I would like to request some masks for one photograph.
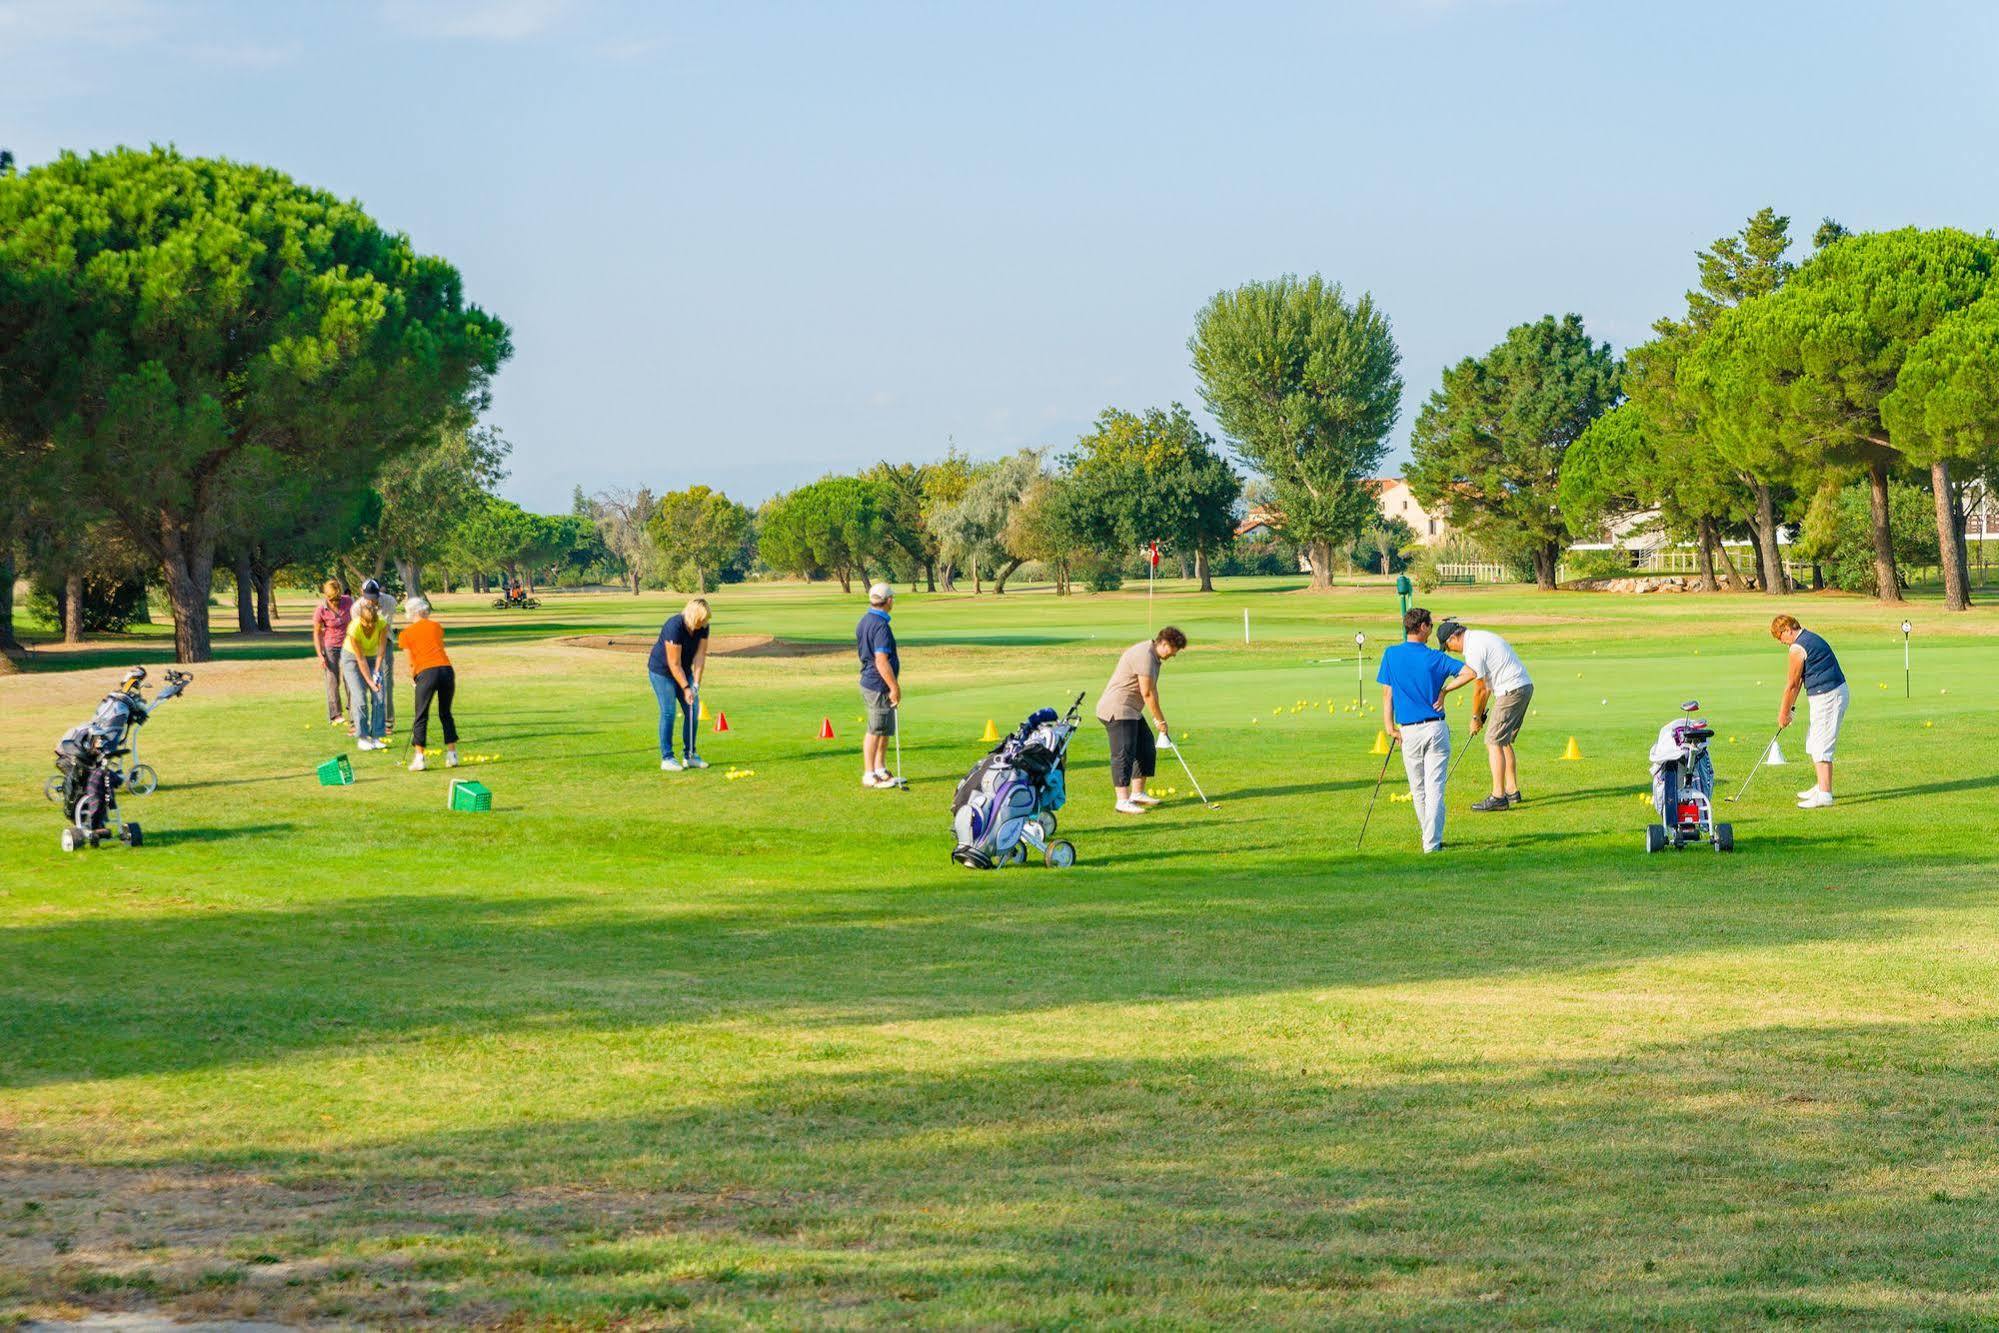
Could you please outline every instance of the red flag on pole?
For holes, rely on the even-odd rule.
[[[1150,564],[1155,570],[1160,562],[1160,556],[1157,541],[1153,540],[1150,544],[1149,551],[1149,558]]]

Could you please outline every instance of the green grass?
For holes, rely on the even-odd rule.
[[[444,600],[467,741],[495,813],[447,814],[447,778],[357,753],[358,784],[322,790],[310,770],[338,749],[302,642],[233,641],[142,737],[165,785],[138,801],[148,846],[64,856],[40,788],[54,736],[86,715],[125,659],[162,660],[157,641],[42,654],[0,694],[0,1312],[132,1307],[193,1315],[547,1325],[1848,1323],[1940,1327],[1997,1323],[1999,879],[1992,827],[1999,616],[1919,604],[1914,699],[1902,698],[1899,612],[1836,596],[1786,600],[1838,648],[1856,687],[1833,811],[1793,810],[1804,765],[1765,771],[1738,810],[1736,854],[1643,855],[1645,750],[1690,694],[1718,724],[1721,783],[1731,792],[1773,726],[1782,653],[1765,632],[1775,600],[1459,591],[1429,601],[1512,637],[1540,685],[1522,747],[1525,809],[1474,817],[1482,756],[1456,778],[1447,853],[1419,857],[1409,806],[1383,798],[1357,855],[1377,718],[1341,710],[1354,696],[1351,633],[1392,636],[1394,600],[1377,586],[1316,598],[1274,581],[1158,598],[1198,647],[1168,667],[1162,693],[1217,812],[1181,793],[1140,822],[1107,813],[1101,732],[1081,732],[1063,824],[1081,864],[974,875],[947,862],[949,789],[981,750],[980,727],[1099,690],[1117,650],[1145,633],[1144,595],[905,598],[908,794],[860,790],[848,635],[857,605],[824,588],[728,589],[717,628],[835,645],[818,655],[716,659],[706,693],[733,730],[704,738],[708,774],[660,775],[641,658],[547,642],[548,635],[654,629],[667,599],[566,595],[512,620]]]

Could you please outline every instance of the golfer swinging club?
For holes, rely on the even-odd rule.
[[[867,788],[894,788],[897,784],[886,763],[889,740],[897,731],[896,710],[901,700],[899,652],[891,624],[894,591],[890,584],[878,581],[869,588],[869,607],[856,626],[856,646],[860,665],[859,686],[867,720],[862,746],[863,772],[860,785]]]
[[[1491,777],[1491,795],[1470,807],[1481,812],[1503,811],[1521,803],[1515,742],[1531,703],[1534,685],[1517,653],[1507,641],[1490,631],[1468,629],[1449,617],[1437,628],[1436,643],[1443,651],[1459,653],[1465,667],[1444,686],[1444,695],[1468,684],[1473,685],[1470,730],[1474,736],[1483,731]]]
[[[1425,854],[1442,849],[1445,820],[1444,790],[1451,744],[1448,724],[1439,705],[1445,684],[1456,674],[1460,663],[1429,645],[1433,620],[1429,611],[1416,606],[1404,614],[1405,641],[1383,651],[1376,680],[1382,685],[1382,716],[1389,735],[1399,739]]]
[[[1155,775],[1157,743],[1144,718],[1148,708],[1157,723],[1159,735],[1170,739],[1171,732],[1159,698],[1158,679],[1162,664],[1186,648],[1187,638],[1177,626],[1166,626],[1150,639],[1136,643],[1122,653],[1096,707],[1096,715],[1106,728],[1117,813],[1142,814],[1160,801],[1145,791],[1145,783]]]
[[[1779,728],[1788,727],[1792,719],[1796,699],[1801,687],[1807,698],[1809,724],[1806,751],[1815,764],[1816,785],[1798,794],[1798,807],[1805,810],[1833,805],[1832,774],[1837,738],[1850,701],[1850,691],[1836,655],[1824,638],[1806,629],[1792,615],[1780,614],[1772,620],[1771,635],[1788,648],[1789,667],[1779,712]]]

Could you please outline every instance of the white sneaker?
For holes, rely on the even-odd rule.
[[[1831,807],[1834,803],[1834,798],[1831,792],[1815,788],[1811,793],[1798,801],[1798,809],[1809,809]]]
[[[661,760],[660,767],[663,772],[683,772],[683,765],[677,760],[672,757]]]
[[[356,741],[357,749],[365,751],[375,751],[384,748],[381,742],[363,736]]]
[[[459,766],[460,762],[458,754],[455,747],[447,748],[446,761],[447,768],[454,768]]]
[[[1814,787],[1801,790],[1796,793],[1796,799],[1801,801],[1813,797],[1819,789],[1815,785]]]
[[[1146,793],[1134,792],[1130,799],[1133,803],[1147,807],[1155,806],[1161,803],[1159,799]]]
[[[879,775],[873,772],[869,772],[862,775],[860,784],[865,788],[872,789],[883,785]]]
[[[426,770],[426,760],[424,752],[419,750],[414,752],[407,769],[412,772],[421,772]]]
[[[1114,808],[1118,813],[1140,815],[1146,813],[1146,807],[1131,800],[1117,801]]]
[[[683,762],[683,767],[692,770],[705,769],[709,767],[708,763],[697,755],[689,754]]]

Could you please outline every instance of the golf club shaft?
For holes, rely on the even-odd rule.
[[[1383,763],[1364,815],[1363,825],[1356,843],[1356,851],[1362,846],[1371,818],[1371,814],[1390,761],[1399,742],[1399,735],[1392,738],[1388,751],[1383,758]]]
[[[1197,793],[1205,807],[1214,808],[1214,804],[1206,796],[1179,748],[1177,742],[1170,742],[1169,746],[1180,763],[1191,785],[1195,787]]]
[[[1746,791],[1751,782],[1766,760],[1771,748],[1775,746],[1786,727],[1780,725],[1764,749],[1736,794],[1728,799],[1728,803],[1736,803]]]

